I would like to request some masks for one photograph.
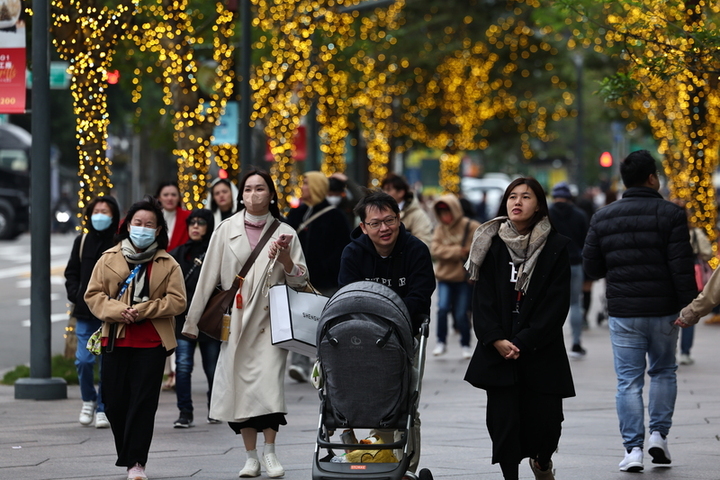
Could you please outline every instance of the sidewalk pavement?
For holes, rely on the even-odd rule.
[[[692,353],[697,363],[678,368],[678,394],[673,427],[668,437],[673,463],[671,468],[654,468],[647,455],[644,474],[619,472],[618,465],[624,454],[615,409],[615,378],[607,327],[594,327],[583,334],[583,343],[589,352],[585,359],[571,361],[578,396],[565,401],[565,421],[558,453],[554,457],[557,479],[611,480],[618,479],[720,479],[720,441],[720,326],[701,323],[696,327],[695,344]],[[116,456],[110,431],[81,426],[78,422],[81,400],[78,386],[68,386],[68,400],[43,401],[15,400],[13,386],[0,386],[0,479],[27,480],[99,479],[124,480],[125,469],[114,466]],[[467,364],[462,358],[457,336],[449,338],[449,352],[442,357],[428,357],[421,398],[422,450],[420,466],[431,470],[435,478],[465,480],[502,478],[498,465],[491,465],[491,445],[485,425],[485,395],[462,380]],[[198,359],[194,377],[195,428],[175,430],[171,425],[178,415],[173,392],[162,392],[147,470],[150,479],[182,479],[215,480],[236,478],[245,461],[241,438],[233,434],[226,424],[210,425],[205,424],[205,384]],[[316,391],[308,384],[299,384],[287,379],[288,425],[281,428],[277,441],[278,457],[285,468],[287,480],[308,480],[311,476],[312,457],[318,419],[318,399]],[[527,480],[533,477],[526,460],[521,466],[520,477]],[[432,351],[435,342],[431,340],[427,350]]]

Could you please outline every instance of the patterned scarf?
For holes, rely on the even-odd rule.
[[[479,270],[489,250],[494,236],[498,235],[507,247],[514,265],[518,272],[515,290],[526,293],[530,280],[539,256],[545,244],[551,229],[551,225],[547,217],[540,220],[528,235],[523,235],[518,232],[513,223],[503,216],[491,220],[481,225],[475,232],[468,260],[464,267],[469,271],[471,280],[478,280]]]
[[[135,265],[145,263],[151,261],[158,249],[157,242],[153,242],[147,249],[141,252],[137,252],[135,247],[129,239],[124,239],[121,243],[121,250],[126,260],[130,264]],[[147,268],[143,267],[133,279],[132,284],[132,291],[133,293],[132,304],[142,303],[149,299],[149,295],[145,291],[145,287]]]

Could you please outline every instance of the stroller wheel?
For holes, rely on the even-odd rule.
[[[424,468],[419,471],[418,478],[420,480],[433,480],[433,476],[430,470],[426,468]]]

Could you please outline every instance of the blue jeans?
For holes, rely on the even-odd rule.
[[[571,265],[570,302],[570,319],[573,341],[573,345],[581,345],[581,336],[583,328],[583,314],[581,302],[582,296],[582,291],[584,276],[582,264]]]
[[[105,410],[100,388],[96,391],[94,383],[94,367],[96,360],[101,366],[101,357],[93,355],[86,347],[87,343],[92,334],[102,325],[101,321],[93,317],[76,317],[77,321],[76,326],[77,347],[76,348],[76,358],[75,362],[81,394],[82,402],[97,402],[97,412],[103,412]]]
[[[666,436],[671,426],[677,392],[676,370],[677,366],[675,357],[679,328],[671,323],[677,318],[677,314],[660,317],[639,317],[627,318],[609,317],[610,338],[612,343],[617,381],[616,406],[623,443],[626,449],[637,447],[643,448],[645,432],[644,427],[644,417],[643,392],[646,357],[649,364],[647,372],[650,377],[650,386],[648,407],[650,432],[657,431]]]
[[[216,366],[220,351],[221,341],[210,339],[200,341],[187,338],[177,338],[178,345],[175,351],[176,358],[175,385],[178,409],[183,412],[193,412],[191,377],[194,365],[194,356],[195,348],[199,343],[203,368],[208,383],[207,402],[209,408],[213,381]]]
[[[470,302],[472,286],[466,282],[451,282],[439,281],[438,286],[437,341],[445,344],[446,342],[448,328],[447,321],[448,314],[452,313],[455,325],[459,331],[461,336],[460,340],[461,346],[470,346],[470,337],[468,317],[468,312],[470,308]]]
[[[690,351],[692,347],[694,338],[694,331],[695,325],[686,328],[682,328],[681,332],[680,347],[682,354],[690,355]]]

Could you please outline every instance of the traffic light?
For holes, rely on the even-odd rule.
[[[606,151],[602,153],[600,157],[599,162],[602,167],[611,167],[613,164],[613,160],[612,155],[608,152]]]

